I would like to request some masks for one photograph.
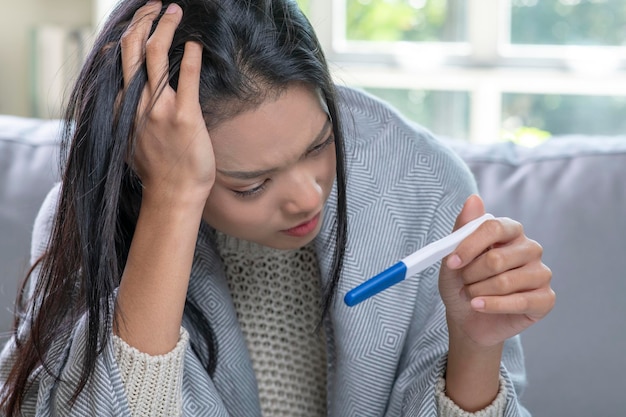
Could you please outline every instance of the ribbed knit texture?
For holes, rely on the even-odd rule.
[[[130,410],[133,417],[171,417],[182,416],[182,382],[184,358],[189,339],[187,331],[181,327],[180,339],[174,349],[167,354],[152,356],[142,352],[129,345],[117,335],[113,335],[114,343],[114,354],[119,366],[121,377],[124,383]]]
[[[239,322],[247,342],[259,388],[259,395],[263,416],[268,417],[288,416],[317,417],[326,415],[326,344],[318,325],[320,321],[320,293],[319,274],[316,257],[312,245],[289,251],[271,249],[218,234],[218,249],[224,262],[227,276]]]
[[[503,378],[500,378],[500,386],[498,394],[492,403],[484,409],[471,413],[463,410],[448,397],[445,394],[445,378],[440,378],[436,386],[438,407],[438,415],[444,417],[498,417],[504,415],[504,410],[506,403],[507,392],[505,382]]]

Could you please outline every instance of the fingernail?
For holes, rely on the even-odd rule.
[[[477,298],[472,300],[471,299],[470,305],[476,310],[483,310],[485,307],[485,302],[483,299]]]
[[[456,268],[460,266],[462,262],[459,256],[455,254],[454,254],[450,256],[447,261],[447,266],[450,268]]]
[[[165,13],[166,13],[170,14],[175,13],[178,11],[179,7],[177,4],[173,3],[171,3],[167,8]]]

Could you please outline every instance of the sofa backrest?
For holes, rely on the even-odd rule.
[[[0,344],[5,341],[7,331],[11,328],[13,307],[18,286],[25,274],[30,262],[30,244],[33,222],[46,194],[59,177],[58,162],[60,124],[56,121],[46,121],[39,119],[31,119],[9,116],[0,116],[0,337]]]

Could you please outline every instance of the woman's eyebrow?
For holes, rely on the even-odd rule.
[[[217,171],[222,175],[237,179],[245,180],[254,179],[259,177],[268,175],[278,170],[278,168],[272,168],[267,170],[245,171],[226,171],[218,169]]]
[[[307,149],[310,149],[316,146],[316,144],[322,140],[326,136],[327,132],[332,126],[330,119],[327,119],[325,124],[324,125],[321,130],[311,143]]]
[[[253,179],[271,174],[279,170],[276,166],[275,168],[266,169],[262,170],[246,171],[231,171],[216,169],[221,174],[233,178],[243,180],[248,180]],[[329,129],[332,125],[329,118],[324,125],[321,130],[316,136],[302,156],[305,156],[308,151],[315,146],[318,142],[322,140]]]

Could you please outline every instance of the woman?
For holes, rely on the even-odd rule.
[[[74,89],[67,112],[65,169],[61,184],[51,191],[35,223],[33,283],[25,293],[14,336],[1,354],[2,410],[6,415],[133,415],[241,416],[276,415],[331,416],[526,415],[516,396],[525,381],[518,333],[547,314],[554,304],[549,270],[541,261],[541,246],[526,237],[519,223],[504,218],[487,221],[440,264],[350,309],[338,300],[341,294],[421,246],[438,239],[485,212],[469,172],[455,156],[423,130],[410,125],[382,103],[357,91],[334,87],[313,30],[292,1],[186,0],[175,3],[122,1],[102,31]]]

